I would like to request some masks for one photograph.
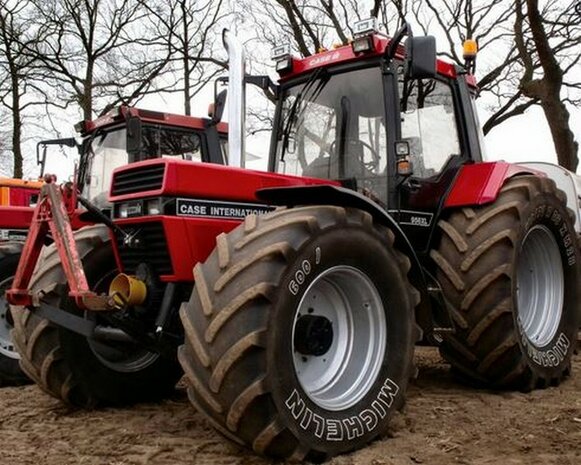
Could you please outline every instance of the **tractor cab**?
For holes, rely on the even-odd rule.
[[[4,241],[22,241],[25,239],[33,209],[37,202],[39,193],[42,183],[38,181],[9,178],[0,178],[0,243]]]
[[[38,193],[42,183],[38,181],[9,178],[0,178],[0,207],[32,207],[36,204],[38,197]]]
[[[83,139],[81,150],[82,154],[79,166],[78,183],[83,195],[98,207],[102,207],[108,204],[107,199],[114,169],[131,163],[159,158],[167,158],[205,162],[224,165],[226,160],[227,124],[212,120],[122,106],[93,121],[81,121],[75,127]],[[147,179],[141,179],[140,182],[147,184]]]
[[[426,250],[430,232],[448,188],[463,164],[482,161],[481,136],[472,102],[476,91],[474,78],[463,69],[436,59],[435,48],[422,37],[407,39],[406,49],[412,52],[405,54],[399,46],[401,36],[391,40],[377,33],[372,23],[363,23],[351,44],[329,50],[301,59],[292,57],[285,47],[276,49],[273,58],[277,63],[280,89],[270,154],[270,170],[280,173],[337,180],[345,187],[358,191],[389,212],[403,228],[418,251]]]

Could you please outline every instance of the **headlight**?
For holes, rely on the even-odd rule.
[[[128,216],[128,204],[124,203],[126,204],[121,204],[119,207],[119,217],[122,218],[127,218]]]
[[[146,202],[146,211],[148,215],[157,215],[161,214],[161,206],[160,199],[151,199]]]
[[[125,218],[141,216],[142,214],[142,206],[141,201],[137,202],[131,202],[123,203],[119,205],[119,218]]]

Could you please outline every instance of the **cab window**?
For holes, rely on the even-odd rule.
[[[420,178],[428,178],[439,174],[451,156],[460,154],[460,147],[456,122],[452,92],[450,86],[439,80],[431,79],[427,80],[400,81],[401,127],[402,139],[409,143],[414,176]]]

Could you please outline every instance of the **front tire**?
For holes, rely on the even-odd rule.
[[[91,408],[109,405],[123,405],[146,401],[155,401],[169,396],[182,373],[176,358],[163,356],[149,352],[135,344],[125,343],[100,343],[58,326],[22,307],[13,307],[15,322],[13,337],[21,357],[22,368],[44,391],[70,405],[83,408]],[[97,292],[104,292],[115,273],[115,262],[108,229],[103,226],[90,226],[75,232],[77,246],[90,287]],[[31,289],[44,292],[43,301],[54,307],[82,316],[83,314],[69,297],[65,277],[56,248],[52,245],[44,250],[44,256],[31,281]],[[86,317],[96,316],[87,312]]]
[[[279,211],[260,217],[250,216],[230,234],[217,236],[217,247],[205,263],[194,268],[196,286],[190,300],[180,311],[185,333],[185,345],[180,348],[179,358],[186,374],[191,402],[223,434],[263,455],[281,458],[318,460],[361,447],[385,432],[392,413],[403,405],[408,380],[413,373],[413,346],[420,334],[413,320],[419,293],[408,282],[409,259],[396,249],[392,231],[373,224],[371,216],[362,211],[328,206],[314,206]]]
[[[10,288],[17,269],[22,248],[22,243],[16,242],[7,242],[5,243],[0,243],[0,387],[7,386],[16,386],[30,383],[30,379],[25,374],[20,367],[19,362],[20,357],[13,343],[10,333],[13,327],[13,323],[8,304],[5,298],[4,293]]]
[[[480,207],[468,208],[453,212],[439,223],[442,238],[438,248],[430,253],[437,266],[437,276],[448,301],[456,324],[456,334],[445,336],[441,348],[442,355],[459,371],[471,380],[493,387],[527,390],[558,384],[570,371],[571,357],[575,348],[581,310],[580,259],[570,212],[566,209],[566,198],[550,179],[533,176],[522,176],[508,180],[494,203]]]

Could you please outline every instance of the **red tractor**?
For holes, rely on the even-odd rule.
[[[46,140],[37,144],[37,161],[41,168],[41,176],[45,168],[48,145],[66,146],[79,149],[80,157],[78,180],[80,191],[102,212],[111,208],[106,199],[110,184],[112,171],[115,167],[142,160],[166,156],[223,164],[225,160],[225,148],[227,133],[226,125],[218,122],[219,114],[213,121],[197,118],[126,107],[120,107],[103,117],[76,125],[83,142],[78,147],[75,138]],[[0,179],[0,289],[1,293],[10,288],[28,231],[31,226],[34,208],[43,182],[11,179]],[[3,296],[0,300],[0,386],[26,383],[28,378],[19,367],[19,356],[10,337],[13,321]],[[72,226],[75,230],[93,223],[94,219],[90,213],[81,208],[76,210],[72,220]],[[44,243],[50,243],[52,238],[46,237]]]
[[[413,37],[406,26],[390,41],[363,22],[351,44],[299,60],[278,49],[276,66],[281,78],[276,86],[266,78],[253,80],[277,98],[268,173],[165,158],[140,162],[114,170],[109,197],[113,210],[109,225],[72,234],[59,196],[75,197],[52,184],[45,184],[24,256],[33,263],[38,252],[38,230],[50,228],[60,235],[30,282],[31,264],[23,259],[8,298],[16,305],[14,337],[26,371],[48,393],[76,406],[119,404],[165,397],[184,369],[191,403],[224,435],[267,456],[315,461],[360,447],[386,432],[390,417],[404,402],[408,381],[414,374],[413,345],[422,338],[440,344],[441,353],[463,377],[490,387],[528,390],[559,383],[569,372],[581,307],[580,260],[572,218],[562,191],[544,174],[523,166],[482,162],[482,139],[474,108],[475,80],[465,69],[436,60],[434,38]],[[230,77],[230,88],[243,79]],[[407,33],[406,52],[399,44]],[[241,133],[231,125],[228,136]]]

